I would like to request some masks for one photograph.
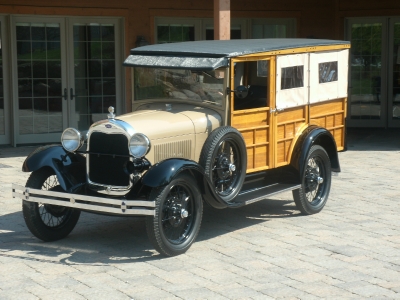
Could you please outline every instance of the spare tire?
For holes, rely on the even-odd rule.
[[[224,126],[216,129],[211,133],[204,144],[200,157],[199,164],[205,169],[205,173],[208,178],[217,197],[226,202],[232,201],[237,196],[241,189],[246,175],[247,163],[247,156],[245,143],[241,134],[238,130],[229,126]]]

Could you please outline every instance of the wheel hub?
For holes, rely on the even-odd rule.
[[[234,171],[236,170],[236,166],[230,162],[229,158],[224,154],[222,154],[218,160],[217,163],[217,170],[218,176],[219,178],[224,180],[231,176]]]
[[[323,178],[319,176],[319,168],[317,167],[318,168],[313,168],[309,170],[308,174],[306,176],[308,191],[313,191],[317,189],[319,185],[323,183],[324,181],[324,179]]]
[[[185,218],[187,218],[189,214],[187,210],[183,208],[178,198],[174,197],[173,197],[169,206],[168,205],[168,209],[169,223],[174,227],[178,227],[181,225]],[[188,197],[184,200],[187,201]]]

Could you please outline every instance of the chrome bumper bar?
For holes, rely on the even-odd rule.
[[[41,190],[30,188],[15,184],[12,184],[12,194],[13,198],[18,198],[27,201],[73,208],[97,212],[107,213],[130,216],[154,216],[155,212],[155,201],[128,200],[89,196],[50,191]]]

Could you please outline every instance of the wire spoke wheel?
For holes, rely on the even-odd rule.
[[[305,195],[308,202],[312,205],[317,205],[322,200],[322,196],[324,193],[325,184],[324,186],[325,167],[320,157],[314,157],[309,159],[306,169],[305,180],[304,184],[305,186]]]
[[[211,185],[210,187],[215,194],[215,196],[226,202],[233,200],[241,190],[246,173],[247,164],[246,149],[245,144],[242,136],[238,130],[228,126],[224,126],[214,130],[207,139],[203,147],[200,157],[199,164],[203,167]]]
[[[241,168],[241,164],[237,165],[240,156],[238,147],[231,138],[220,142],[216,152],[216,155],[213,161],[212,176],[212,181],[214,184],[216,193],[222,196],[225,196],[230,194],[237,184],[240,175],[242,171]]]
[[[159,188],[153,188],[148,199],[156,201],[155,215],[146,218],[146,227],[149,238],[157,251],[166,256],[174,256],[186,252],[194,241],[199,231],[201,223],[203,205],[201,195],[196,182],[192,177],[186,174],[180,174],[175,178],[166,186]]]
[[[80,214],[80,210],[61,206],[27,201],[23,201],[23,212],[25,221],[29,229],[35,236],[44,241],[51,241],[60,239],[65,237],[72,231],[79,219]],[[32,172],[26,184],[27,187],[49,191],[64,192],[53,170],[49,168],[45,168]]]
[[[161,218],[162,220],[162,229],[167,240],[174,244],[179,244],[185,241],[185,240],[193,229],[194,221],[194,198],[189,189],[183,185],[176,185],[171,187],[163,206]]]
[[[298,209],[304,214],[313,214],[322,210],[328,198],[331,182],[331,169],[329,157],[324,149],[320,146],[316,145],[310,149],[302,177],[302,183],[300,189],[293,191],[294,200]]]
[[[44,224],[49,227],[56,227],[61,225],[66,219],[70,215],[71,209],[69,208],[58,206],[48,204],[38,203],[38,208],[40,216]],[[62,192],[63,190],[59,184],[57,177],[55,175],[51,175],[43,182],[42,189],[43,190]]]

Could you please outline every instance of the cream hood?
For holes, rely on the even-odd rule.
[[[135,112],[115,117],[125,122],[132,126],[136,132],[145,134],[151,140],[155,140],[186,135],[203,133],[207,132],[209,133],[214,129],[221,126],[221,118],[218,113],[210,109],[193,105],[181,104],[171,104],[167,111],[166,104],[155,103],[141,105]]]

